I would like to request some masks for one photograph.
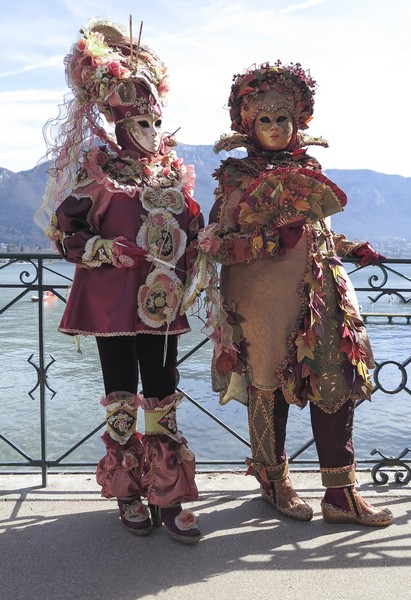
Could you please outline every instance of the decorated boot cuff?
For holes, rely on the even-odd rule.
[[[178,430],[176,408],[183,396],[182,394],[177,394],[170,397],[171,401],[163,406],[159,406],[154,408],[144,408],[145,431],[145,435],[166,435],[178,442],[181,442],[181,435]]]
[[[285,462],[275,466],[266,466],[267,474],[269,481],[277,481],[287,477],[289,473],[289,469],[288,460],[283,461]]]
[[[125,392],[114,392],[102,399],[101,404],[105,407],[107,412],[106,417],[107,431],[112,439],[123,445],[128,441],[132,434],[136,432],[137,420],[137,400],[136,395]]]
[[[266,482],[280,480],[286,477],[289,473],[288,460],[286,460],[282,463],[277,465],[270,465],[248,458],[246,458],[245,462],[248,466],[247,475],[251,474],[258,475],[260,479]]]
[[[343,487],[355,484],[356,480],[355,468],[355,464],[347,465],[347,466],[331,468],[320,468],[320,471],[322,479],[322,486],[329,488],[336,488]]]

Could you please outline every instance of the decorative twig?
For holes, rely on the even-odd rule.
[[[143,25],[143,21],[141,21],[140,26],[139,34],[137,43],[136,56],[136,60],[135,62],[136,68],[137,70],[138,54],[140,46],[142,31]]]
[[[132,61],[133,57],[133,44],[132,25],[132,16],[130,13],[129,20],[129,28],[130,46],[130,62]]]

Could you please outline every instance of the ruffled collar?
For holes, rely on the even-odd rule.
[[[283,150],[281,151],[248,150],[248,156],[251,158],[262,158],[266,160],[270,164],[274,164],[280,162],[298,162],[305,159],[310,158],[307,154],[307,149],[298,148],[292,152]]]
[[[321,171],[321,165],[315,158],[307,154],[307,149],[298,148],[292,152],[286,151],[268,151],[248,150],[247,159],[256,164],[261,171],[266,170],[275,169],[283,167],[293,169],[303,167]]]
[[[245,148],[248,153],[269,154],[282,154],[283,151],[279,152],[265,152],[256,148],[253,139],[249,136],[245,134],[237,132],[231,132],[231,133],[221,135],[220,139],[214,144],[214,152],[218,154],[219,152],[224,151],[229,152],[234,149],[241,148]],[[317,146],[328,147],[328,142],[322,137],[313,137],[303,132],[299,131],[297,134],[296,145],[296,151],[301,150],[305,147],[315,145]]]
[[[85,154],[83,164],[87,174],[87,179],[91,176],[96,178],[97,174],[103,175],[105,179],[110,179],[116,188],[127,187],[142,189],[148,187],[155,189],[165,189],[180,186],[183,174],[183,161],[177,157],[174,151],[169,151],[149,157],[132,156],[122,151],[117,153],[104,146],[90,148]]]

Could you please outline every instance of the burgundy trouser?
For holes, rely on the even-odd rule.
[[[137,393],[140,373],[143,395],[147,398],[155,397],[161,400],[175,392],[177,381],[177,335],[168,335],[166,359],[163,367],[164,346],[167,338],[162,335],[140,334],[135,336],[126,336],[96,337],[106,394],[117,391],[126,391],[133,394]]]
[[[274,392],[261,391],[250,385],[249,392],[249,414],[250,438],[254,460],[263,464],[274,472],[277,466],[285,463],[287,456],[285,451],[286,431],[289,407],[280,388]],[[354,405],[353,401],[347,401],[334,413],[327,413],[310,403],[312,431],[318,454],[321,470],[341,470],[345,473],[354,462],[354,453],[352,439]]]
[[[349,400],[342,405],[336,412],[329,414],[310,402],[310,412],[312,429],[321,468],[343,467],[354,463],[354,452],[352,438],[353,425],[354,403]],[[276,447],[275,451],[278,462],[283,462],[285,458],[285,449],[286,428],[289,406],[279,388],[275,393],[274,417],[274,423]]]
[[[333,468],[342,467],[354,464],[354,451],[352,438],[353,428],[354,402],[348,399],[336,412],[330,414],[325,412],[313,404],[310,404],[311,418],[312,429],[321,468]]]

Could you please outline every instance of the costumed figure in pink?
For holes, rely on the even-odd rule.
[[[204,224],[200,208],[193,198],[194,170],[177,157],[172,136],[161,133],[161,117],[168,87],[166,67],[151,49],[138,42],[120,26],[110,21],[93,19],[81,31],[81,36],[65,60],[67,79],[73,94],[64,106],[65,114],[50,152],[53,158],[50,182],[40,214],[49,214],[50,222],[46,232],[65,259],[77,265],[73,284],[59,330],[71,336],[96,336],[106,395],[101,402],[106,411],[107,430],[103,437],[107,453],[98,465],[97,476],[104,497],[117,498],[121,523],[134,534],[145,535],[164,522],[171,537],[183,543],[195,543],[201,538],[194,514],[182,508],[180,503],[197,499],[194,456],[177,426],[176,409],[183,396],[177,392],[177,337],[191,329],[181,305],[188,277],[195,261],[197,233]],[[145,424],[141,433],[137,430],[137,410]],[[142,393],[137,393],[140,375]],[[141,501],[146,498],[151,510]]]
[[[199,246],[215,263],[221,263],[221,293],[218,289],[217,268],[211,269],[208,293],[210,335],[214,342],[212,373],[214,390],[220,392],[222,405],[234,398],[247,405],[252,458],[247,459],[248,469],[260,481],[262,497],[283,514],[295,520],[309,521],[313,514],[311,507],[297,495],[290,481],[285,444],[287,418],[290,403],[302,407],[310,405],[312,427],[319,458],[322,481],[327,490],[321,504],[324,519],[328,522],[383,526],[392,523],[390,510],[376,508],[365,502],[355,487],[355,469],[352,437],[354,405],[357,400],[369,398],[372,386],[368,370],[373,364],[372,354],[353,288],[339,256],[360,257],[362,266],[383,258],[367,243],[352,243],[331,229],[330,216],[344,209],[346,195],[322,173],[320,163],[306,153],[306,145],[328,145],[322,138],[312,138],[303,133],[312,117],[316,83],[299,64],[284,65],[278,60],[274,65],[264,64],[235,77],[229,100],[232,134],[223,136],[216,146],[216,151],[245,147],[248,153],[245,158],[226,158],[215,174],[218,184],[208,227],[200,233]]]

